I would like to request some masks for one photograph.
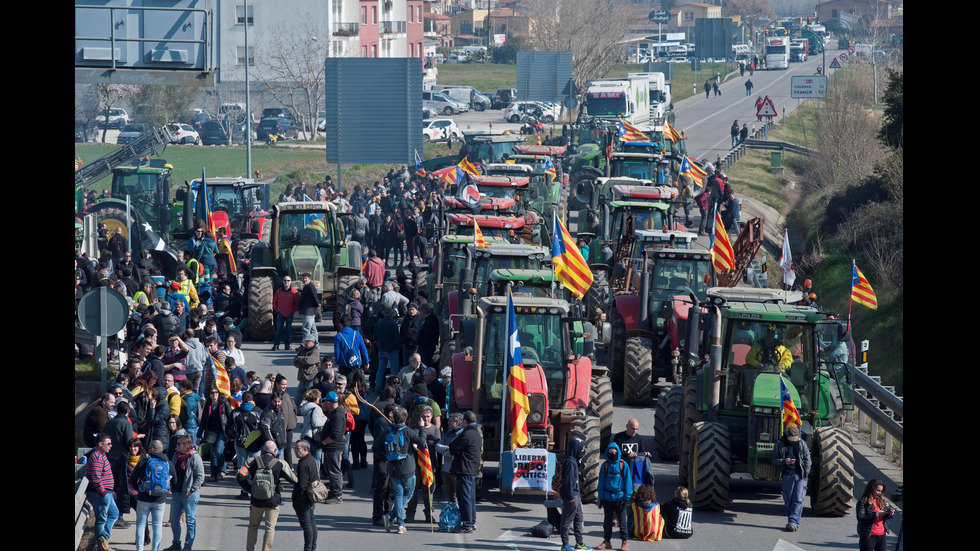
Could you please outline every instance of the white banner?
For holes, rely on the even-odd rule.
[[[522,488],[546,491],[550,489],[550,484],[548,458],[548,453],[546,449],[538,448],[515,448],[513,452],[514,464],[512,489]]]

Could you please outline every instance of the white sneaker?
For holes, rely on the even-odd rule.
[[[404,525],[400,525],[397,531],[398,534],[405,534],[407,531],[405,526]]]

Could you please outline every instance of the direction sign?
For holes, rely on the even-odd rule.
[[[771,99],[767,96],[764,100],[762,104],[757,112],[756,117],[773,117],[777,116],[777,112]]]
[[[815,76],[793,76],[791,79],[791,98],[826,98],[827,80],[826,76],[823,75]]]
[[[664,10],[654,10],[649,13],[648,18],[651,22],[664,24],[669,23],[670,15],[668,11]]]

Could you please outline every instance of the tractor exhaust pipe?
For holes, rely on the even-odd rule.
[[[639,274],[640,279],[639,284],[638,291],[640,299],[638,319],[640,328],[648,328],[649,316],[649,293],[648,262],[647,251],[643,251]]]
[[[714,308],[715,325],[712,337],[709,360],[710,366],[710,392],[709,411],[713,412],[717,412],[720,401],[720,380],[722,360],[722,318],[720,308]]]
[[[479,415],[480,408],[480,398],[482,390],[482,356],[484,332],[484,311],[477,305],[475,309],[477,318],[476,333],[474,344],[475,349],[474,354],[472,379],[473,393],[473,412]]]
[[[699,361],[700,355],[700,316],[701,318],[700,304],[698,298],[693,293],[689,295],[692,303],[688,316],[688,323],[684,352],[685,358],[682,364],[682,373],[679,381],[682,385],[687,376],[693,375]]]

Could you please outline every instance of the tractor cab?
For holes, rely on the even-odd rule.
[[[147,165],[121,166],[112,170],[111,198],[99,201],[88,211],[97,214],[98,221],[106,223],[111,234],[117,227],[121,227],[123,235],[128,237],[130,226],[125,219],[126,207],[125,203],[128,195],[131,209],[136,213],[137,222],[147,222],[162,239],[168,240],[174,226],[174,214],[170,208],[171,176],[173,167],[162,159],[153,159]],[[117,211],[121,211],[122,216],[111,216]],[[108,213],[105,217],[99,212],[104,210]]]
[[[645,180],[650,180],[659,185],[669,185],[669,161],[664,161],[662,154],[617,151],[610,158],[610,176],[617,177],[627,177]]]
[[[226,236],[236,241],[243,238],[256,240],[261,239],[268,223],[269,200],[267,184],[256,184],[251,178],[206,178],[206,186],[216,227],[224,227]],[[200,225],[196,219],[198,194],[201,186],[201,180],[195,179],[178,192],[178,202],[182,204],[181,231],[175,233],[175,237],[189,237],[194,227]]]

